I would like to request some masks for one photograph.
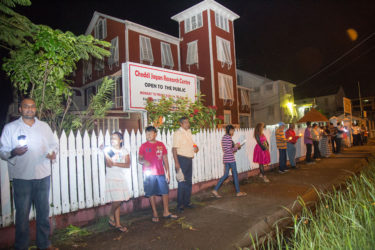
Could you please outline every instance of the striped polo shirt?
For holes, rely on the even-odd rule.
[[[230,163],[235,162],[234,152],[238,150],[235,148],[230,135],[227,134],[223,136],[222,141],[222,147],[224,155],[223,156],[223,162],[226,163]]]
[[[276,142],[278,150],[279,149],[287,149],[287,141],[285,137],[284,131],[281,129],[277,129],[275,133],[276,137]]]

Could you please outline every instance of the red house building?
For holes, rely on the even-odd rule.
[[[86,32],[96,38],[108,41],[112,44],[111,56],[102,60],[93,59],[82,63],[78,68],[74,77],[75,101],[78,105],[78,109],[83,110],[87,107],[90,96],[95,93],[104,76],[112,76],[116,81],[116,86],[113,96],[114,106],[112,110],[108,112],[107,118],[98,122],[98,129],[138,129],[144,126],[141,112],[126,110],[123,101],[125,86],[122,80],[123,74],[121,64],[127,62],[138,63],[197,75],[197,89],[206,96],[206,105],[214,105],[218,107],[217,115],[224,115],[224,123],[238,124],[240,113],[250,114],[250,108],[241,103],[239,96],[241,91],[237,88],[234,34],[234,28],[233,21],[240,17],[214,0],[205,0],[173,16],[172,20],[179,22],[179,38],[155,30],[129,21],[120,19],[97,12],[95,12]]]

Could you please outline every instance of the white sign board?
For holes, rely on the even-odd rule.
[[[148,98],[151,98],[155,101],[161,100],[162,96],[176,98],[184,98],[186,97],[193,101],[195,100],[197,81],[196,75],[147,65],[128,62],[122,64],[123,88],[125,91],[123,95],[124,107],[125,110],[140,110],[144,109]]]

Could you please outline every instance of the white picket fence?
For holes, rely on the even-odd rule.
[[[69,213],[81,209],[94,207],[106,204],[105,193],[105,165],[103,153],[99,148],[100,145],[110,145],[110,135],[107,130],[105,136],[100,132],[97,137],[94,132],[90,137],[87,131],[82,136],[79,132],[75,135],[71,132],[68,137],[64,132],[59,138],[60,150],[56,162],[52,164],[52,175],[50,197],[51,208],[49,216]],[[194,136],[194,140],[200,149],[193,161],[193,184],[220,178],[223,174],[221,139],[224,134],[223,130],[204,130]],[[146,141],[145,133],[124,131],[124,146],[130,152],[131,166],[128,172],[127,181],[133,199],[144,195],[142,166],[137,163],[138,151],[140,145]],[[0,160],[1,202],[0,222],[2,227],[10,225],[14,222],[14,206],[11,193],[11,186],[8,173],[7,162]],[[236,154],[237,167],[239,173],[258,168],[252,161],[253,152],[256,142],[253,136],[253,129],[238,129],[233,136],[234,142],[243,142],[246,138],[246,144]],[[172,133],[168,132],[164,134],[158,134],[157,140],[161,141],[166,145],[168,152],[168,157],[171,170],[171,179],[169,189],[177,189],[172,152]],[[278,162],[278,152],[276,145],[274,130],[266,130],[265,134],[270,144],[271,164]],[[305,148],[299,139],[297,145],[297,157],[305,155]],[[35,215],[33,209],[30,214],[30,219],[34,219]],[[302,130],[296,131],[298,135]]]

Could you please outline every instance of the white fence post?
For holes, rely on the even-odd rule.
[[[68,168],[68,149],[67,138],[65,132],[63,131],[60,137],[60,152],[59,156],[60,160],[60,174],[61,196],[61,203],[62,213],[68,213],[70,210],[69,193],[69,189]]]
[[[77,171],[76,150],[76,143],[75,137],[73,132],[72,130],[69,134],[68,141],[68,147],[69,167],[69,185],[70,203],[70,207],[71,211],[75,211],[78,210],[78,202],[77,181]]]

